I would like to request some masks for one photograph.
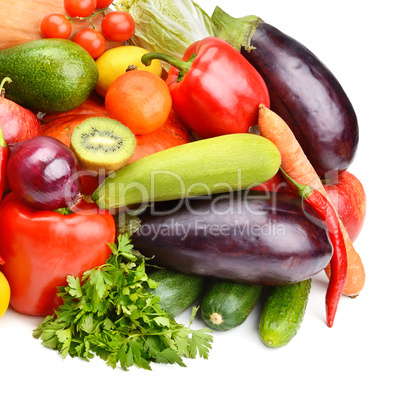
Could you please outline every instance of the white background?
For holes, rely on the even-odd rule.
[[[56,352],[45,348],[32,337],[32,331],[41,320],[36,317],[21,316],[9,309],[0,321],[0,400],[5,402],[37,398],[43,401],[92,400],[138,400],[142,398],[167,401],[236,399],[282,401],[304,400],[317,401],[345,401],[373,399],[388,401],[401,400],[400,373],[401,351],[401,234],[401,191],[400,187],[401,141],[401,32],[397,0],[372,1],[342,0],[328,2],[320,0],[282,0],[278,1],[248,0],[243,2],[199,0],[199,4],[210,14],[217,4],[234,17],[255,14],[306,45],[329,67],[341,83],[355,107],[360,127],[360,145],[354,162],[349,170],[361,180],[367,192],[368,209],[365,227],[354,245],[365,263],[367,280],[364,290],[357,299],[342,298],[333,328],[326,327],[324,303],[327,280],[323,272],[314,278],[312,292],[302,326],[295,338],[284,348],[270,349],[263,345],[258,336],[258,308],[253,312],[242,326],[225,333],[215,332],[213,346],[209,359],[186,360],[187,368],[154,364],[151,372],[135,368],[127,372],[106,366],[104,362],[96,358],[89,363],[76,359],[62,359]],[[188,314],[184,313],[177,320],[188,324]],[[193,327],[203,327],[204,323],[198,320]]]

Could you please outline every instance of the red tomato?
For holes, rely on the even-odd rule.
[[[101,25],[102,31],[105,37],[109,40],[122,42],[130,39],[133,34],[135,30],[135,22],[132,16],[126,12],[122,11],[117,11],[107,14],[103,19]]]
[[[168,87],[165,81],[156,75],[148,71],[138,70],[133,70],[125,73],[116,79],[111,85],[106,93],[105,102],[106,111],[110,117],[119,121],[130,129],[135,134],[147,134],[161,127],[167,120],[172,105],[172,101]]]
[[[96,9],[102,9],[107,7],[114,1],[112,0],[97,0]]]
[[[77,33],[74,38],[74,42],[78,44],[84,48],[94,59],[98,58],[105,51],[106,45],[106,41],[104,36],[100,32],[95,30],[91,28],[84,28]]]
[[[64,0],[64,8],[67,14],[68,14],[72,17],[87,17],[91,15],[95,11],[97,0]]]
[[[42,35],[46,38],[57,38],[68,39],[71,34],[72,30],[72,26],[70,21],[64,15],[57,13],[49,13],[43,17],[40,27]]]

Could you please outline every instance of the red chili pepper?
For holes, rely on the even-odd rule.
[[[326,224],[329,238],[333,247],[333,254],[331,258],[331,274],[326,294],[326,308],[327,326],[332,327],[339,302],[346,284],[348,263],[347,258],[347,253],[344,239],[338,215],[334,207],[324,195],[319,191],[307,185],[302,185],[296,182],[291,178],[282,170],[284,174],[296,187],[300,197],[311,206],[315,210],[322,221]]]
[[[6,169],[8,153],[7,145],[4,139],[2,131],[0,125],[0,200],[2,199],[5,186],[6,176]],[[4,260],[2,256],[0,254],[0,265],[4,265]]]
[[[186,51],[182,60],[162,53],[148,53],[142,57],[142,62],[147,65],[154,59],[160,59],[172,65],[166,80],[172,97],[173,108],[185,124],[203,138],[207,138],[225,134],[248,132],[250,127],[257,123],[258,113],[258,105],[262,103],[269,106],[269,94],[266,84],[258,72],[243,56],[224,40],[213,37],[207,37],[191,45]]]
[[[55,211],[43,211],[31,208],[16,198],[14,194],[10,193],[5,197],[0,205],[0,254],[4,256],[5,262],[2,271],[9,283],[11,291],[10,305],[19,313],[33,315],[47,315],[53,313],[53,309],[59,305],[61,299],[57,295],[57,287],[65,285],[67,275],[79,276],[84,272],[94,267],[102,265],[110,254],[110,247],[106,244],[115,242],[115,225],[113,217],[109,212],[99,210],[94,204],[83,201],[73,208],[75,212],[65,215]]]

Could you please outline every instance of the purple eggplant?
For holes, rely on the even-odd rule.
[[[270,108],[285,120],[293,132],[320,177],[328,179],[349,167],[353,160],[357,149],[359,137],[358,121],[353,106],[338,80],[324,64],[308,49],[301,43],[255,16],[248,16],[240,18],[232,18],[217,6],[212,16],[212,21],[216,30],[216,35],[226,40],[239,50],[262,76],[268,88],[271,102]]]
[[[299,198],[280,193],[273,193],[269,196],[260,194],[247,195],[243,192],[235,192],[207,197],[155,203],[138,216],[142,225],[132,236],[135,248],[145,256],[154,258],[151,262],[162,267],[188,273],[259,285],[279,285],[297,282],[310,278],[328,265],[333,251],[325,226],[310,207],[303,204]],[[125,212],[119,219],[119,227],[125,226],[130,219],[130,212]]]

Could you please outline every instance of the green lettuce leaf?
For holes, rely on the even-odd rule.
[[[213,26],[208,15],[202,10],[200,6],[191,0],[117,0],[115,3],[116,10],[126,11],[132,15],[136,24],[136,28],[133,37],[129,40],[129,44],[139,46],[151,51],[160,52],[181,58],[188,46],[197,41],[209,36],[214,36]]]

